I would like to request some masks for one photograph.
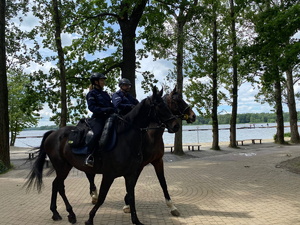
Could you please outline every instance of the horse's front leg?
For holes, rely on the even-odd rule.
[[[93,220],[97,211],[99,208],[104,202],[108,192],[114,180],[114,177],[106,175],[103,174],[102,180],[101,183],[99,195],[98,200],[94,207],[93,208],[90,212],[89,215],[89,219],[84,223],[87,225],[94,225]]]
[[[131,175],[132,176],[126,176],[125,178],[126,188],[127,194],[125,198],[125,202],[126,200],[128,204],[129,203],[131,215],[131,219],[133,224],[142,225],[143,225],[139,220],[136,212],[135,203],[135,193],[134,191],[135,187],[138,177],[139,176],[135,176]]]
[[[153,167],[154,166],[156,174],[160,184],[163,191],[167,206],[169,207],[173,216],[180,216],[180,214],[178,210],[173,203],[171,199],[169,194],[165,177],[164,172],[164,166],[162,158],[154,162],[152,162]]]
[[[95,174],[85,173],[88,180],[89,180],[90,188],[90,195],[92,198],[92,204],[96,204],[96,203],[98,199],[98,194],[96,186],[94,182],[95,178]]]
[[[69,222],[73,224],[77,222],[76,216],[71,205],[68,200],[65,193],[65,188],[64,181],[67,177],[72,167],[67,164],[64,165],[66,166],[60,166],[61,170],[59,171],[57,171],[57,177],[56,177],[54,182],[53,182],[56,187],[55,189],[58,191],[62,198],[65,204],[67,212],[69,213],[68,218]],[[51,206],[52,208],[52,203]]]
[[[129,197],[127,192],[124,198],[125,206],[123,208],[123,212],[126,213],[131,213],[131,211],[129,201]],[[144,167],[141,167],[138,172],[137,174],[136,183],[138,179]]]

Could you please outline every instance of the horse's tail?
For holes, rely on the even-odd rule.
[[[46,160],[46,153],[44,147],[44,143],[47,137],[53,132],[55,131],[51,130],[49,131],[47,131],[43,136],[43,138],[39,149],[39,153],[35,162],[34,163],[32,168],[29,174],[28,174],[26,183],[23,185],[25,186],[27,191],[29,191],[32,187],[32,186],[36,187],[39,193],[40,193],[43,185],[43,181],[42,180],[43,176],[43,172],[44,164]]]

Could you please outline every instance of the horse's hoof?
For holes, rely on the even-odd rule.
[[[55,222],[56,221],[62,220],[62,217],[58,214],[56,214],[52,216],[52,218]]]
[[[180,214],[178,210],[176,209],[174,210],[172,210],[171,213],[172,215],[177,217],[181,215]]]
[[[75,224],[77,221],[76,216],[74,215],[68,215],[68,219],[70,223]]]
[[[97,190],[93,191],[91,194],[92,200],[92,204],[94,204],[95,206],[96,202],[97,204],[98,198]]]
[[[96,199],[92,198],[92,204],[95,205],[97,203],[98,199]]]
[[[85,225],[93,225],[93,222],[87,221],[86,220]]]
[[[123,208],[123,212],[126,213],[131,213],[130,206],[129,205],[125,205]]]

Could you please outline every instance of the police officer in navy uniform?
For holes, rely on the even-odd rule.
[[[131,109],[139,103],[140,102],[129,93],[129,92],[131,88],[131,83],[128,79],[124,78],[123,78],[119,81],[119,85],[120,89],[112,95],[112,102],[114,106],[117,110],[120,115],[124,115],[131,111]]]
[[[90,78],[91,85],[90,86],[90,90],[86,97],[88,108],[92,113],[92,121],[90,124],[92,130],[94,134],[91,140],[88,145],[88,149],[89,155],[85,162],[87,166],[93,167],[94,161],[93,153],[98,146],[98,143],[102,133],[105,123],[109,116],[115,112],[114,106],[112,103],[111,98],[107,92],[103,90],[107,77],[101,73],[93,72]]]

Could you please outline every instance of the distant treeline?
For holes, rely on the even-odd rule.
[[[241,124],[248,123],[254,124],[257,123],[276,123],[276,114],[274,113],[246,113],[244,114],[238,114],[237,117],[237,123]],[[218,120],[219,124],[230,124],[231,114],[223,114],[218,116]],[[211,118],[206,118],[199,116],[197,116],[197,118],[193,125],[211,124],[212,122]],[[285,112],[284,115],[284,122],[289,122],[289,113]],[[298,112],[298,118],[300,118],[300,112]]]
[[[275,113],[246,113],[244,114],[238,114],[237,117],[237,123],[244,124],[249,123],[253,124],[258,123],[276,123],[276,117]],[[199,116],[197,116],[197,118],[193,125],[199,125],[210,124],[212,123],[211,118],[206,118]],[[219,124],[230,124],[230,122],[231,114],[223,114],[218,116],[218,120]],[[54,130],[58,129],[58,126],[54,125],[50,125],[52,126],[45,126],[37,127],[27,128],[24,130]],[[289,122],[289,113],[285,112],[284,115],[284,122]],[[300,112],[298,112],[298,118],[300,118]],[[184,122],[182,123],[185,125],[188,123]]]

